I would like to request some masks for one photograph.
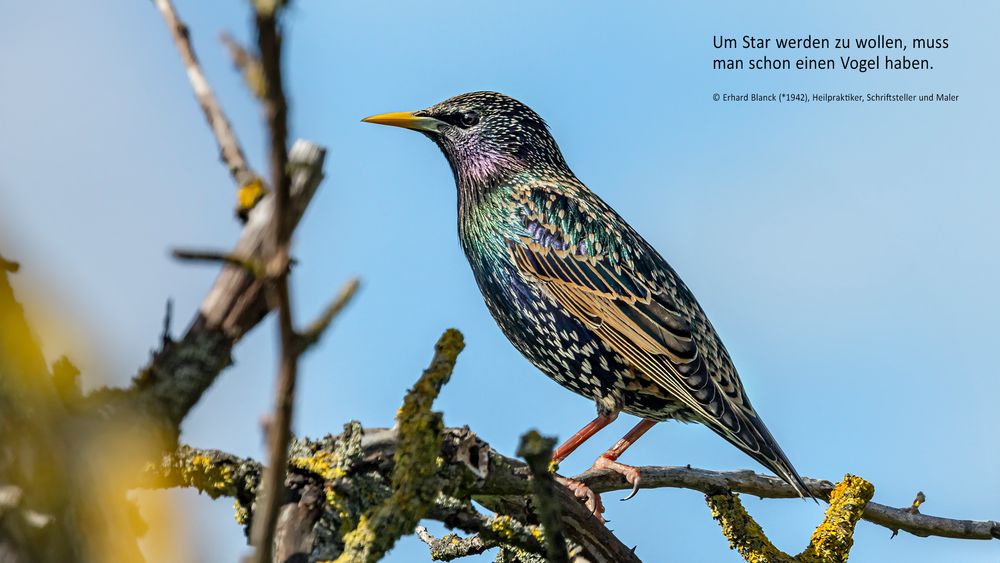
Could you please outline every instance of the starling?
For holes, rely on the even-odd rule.
[[[543,119],[525,104],[495,91],[461,94],[420,111],[391,113],[368,117],[363,121],[417,130],[432,139],[447,157],[457,185],[460,241],[488,308],[510,342],[539,369],[562,386],[595,401],[598,416],[558,448],[553,457],[556,465],[623,411],[642,419],[625,437],[598,458],[593,466],[619,472],[633,487],[630,499],[639,488],[640,471],[617,461],[624,451],[658,421],[700,422],[785,480],[803,497],[811,494],[752,406],[727,351],[695,297],[663,257],[616,212],[573,175]],[[563,481],[600,517],[603,510],[599,497],[580,483],[568,479]]]

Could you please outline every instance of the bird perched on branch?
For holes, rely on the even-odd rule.
[[[458,188],[460,241],[490,312],[512,344],[538,368],[561,385],[596,402],[598,416],[557,449],[553,460],[556,464],[623,412],[643,418],[628,434],[596,460],[594,466],[620,472],[633,487],[630,499],[638,489],[641,476],[637,468],[617,462],[623,452],[657,422],[672,419],[703,424],[791,484],[801,496],[812,495],[751,405],[727,351],[695,297],[661,255],[626,222],[572,173],[542,118],[528,106],[495,91],[461,94],[420,111],[382,114],[366,118],[366,122],[402,127],[422,132],[438,145],[450,164]],[[600,519],[603,508],[599,497],[579,482],[563,480]]]

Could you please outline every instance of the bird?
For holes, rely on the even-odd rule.
[[[595,401],[597,417],[553,451],[554,467],[623,412],[641,419],[624,437],[596,459],[593,468],[619,472],[633,488],[624,501],[637,494],[642,472],[617,459],[658,421],[675,420],[703,424],[791,485],[802,498],[813,496],[751,404],[729,353],[690,289],[655,248],[571,171],[545,121],[534,110],[513,98],[497,92],[481,91],[458,95],[419,111],[376,114],[361,121],[415,130],[430,138],[441,149],[451,168],[457,189],[459,239],[486,305],[508,340],[537,368],[566,389]],[[560,478],[601,520],[604,509],[600,496],[578,481]]]

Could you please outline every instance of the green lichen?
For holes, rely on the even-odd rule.
[[[443,385],[449,380],[458,355],[464,347],[464,340],[460,332],[451,328],[439,339],[433,361],[406,396],[397,414],[399,433],[398,447],[394,455],[395,465],[391,479],[392,496],[368,510],[360,517],[355,528],[344,535],[344,549],[337,563],[378,561],[394,544],[399,537],[412,531],[434,501],[440,491],[440,485],[436,477],[443,425],[442,415],[431,410],[434,401]]]

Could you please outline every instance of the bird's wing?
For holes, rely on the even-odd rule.
[[[716,432],[796,485],[797,476],[750,404],[730,360],[693,296],[663,259],[608,206],[586,190],[536,186],[514,192],[524,231],[507,247],[515,264],[525,275],[536,280],[568,312],[591,329],[638,371],[685,405]]]

